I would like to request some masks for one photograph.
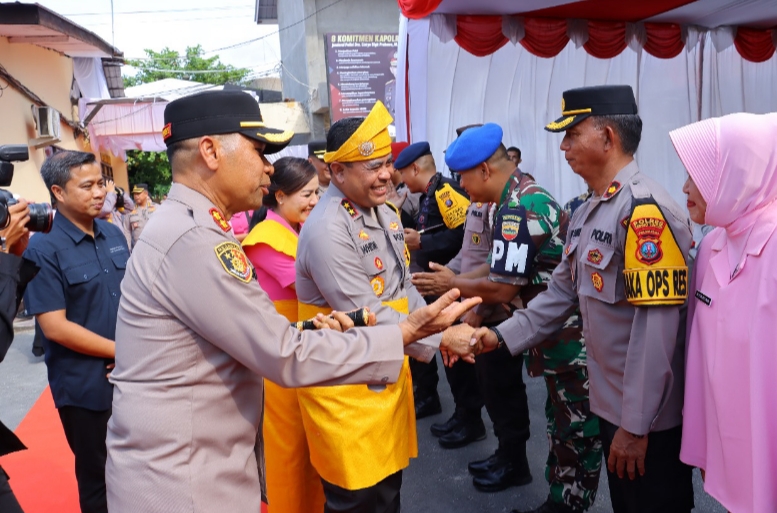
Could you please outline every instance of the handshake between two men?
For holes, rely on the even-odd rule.
[[[440,350],[447,365],[451,365],[460,358],[474,364],[474,356],[481,352],[495,348],[497,344],[489,349],[484,348],[483,337],[479,330],[465,323],[451,326],[473,308],[482,302],[481,297],[473,297],[458,301],[461,292],[455,288],[445,292],[434,302],[411,313],[399,323],[405,345],[442,332]],[[356,326],[353,315],[343,312],[333,311],[330,315],[319,314],[311,320],[317,329],[334,329],[338,331],[345,331]],[[375,314],[366,309],[368,313],[366,324],[373,327],[376,323]]]

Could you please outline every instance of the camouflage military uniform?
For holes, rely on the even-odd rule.
[[[602,458],[602,445],[599,436],[598,418],[590,412],[585,347],[579,310],[566,321],[562,329],[540,345],[524,353],[529,376],[545,378],[548,395],[545,408],[550,449],[546,465],[546,478],[550,485],[550,499],[578,510],[585,510],[593,504],[597,492]],[[494,243],[490,257],[491,267],[489,280],[521,286],[520,298],[525,305],[546,288],[554,269],[561,260],[569,220],[569,216],[548,193],[527,176],[516,170],[505,187],[494,223]]]

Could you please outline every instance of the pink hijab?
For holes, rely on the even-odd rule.
[[[777,114],[757,115],[743,113],[698,122],[671,132],[670,136],[679,156],[707,204],[705,222],[718,228],[706,236],[700,248],[689,289],[688,332],[682,448],[680,455],[683,462],[707,469],[705,489],[729,510],[739,513],[777,512],[777,303],[777,234]]]
[[[728,248],[728,256],[731,274],[744,265],[746,244],[753,228],[765,209],[777,199],[777,113],[762,115],[738,113],[719,118],[709,119],[674,130],[669,135],[682,161],[707,204],[705,220],[707,224],[725,229]]]

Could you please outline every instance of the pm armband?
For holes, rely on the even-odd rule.
[[[624,273],[626,298],[632,304],[636,306],[682,305],[688,296],[688,271],[685,258],[659,206],[652,202],[639,204],[634,207],[628,223],[624,254],[625,258]]]

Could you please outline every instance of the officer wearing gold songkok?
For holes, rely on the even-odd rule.
[[[410,282],[408,252],[404,242],[403,227],[395,211],[385,205],[387,188],[392,170],[390,161],[391,141],[387,128],[393,120],[382,103],[377,102],[367,118],[349,118],[336,122],[329,131],[325,159],[333,173],[330,187],[310,215],[300,236],[297,255],[296,289],[300,305],[300,320],[331,309],[347,311],[366,305],[377,314],[378,324],[395,323],[410,311],[426,304]],[[398,513],[402,471],[417,454],[417,446],[412,387],[407,358],[399,380],[384,387],[350,386],[299,390],[300,404],[310,447],[311,461],[323,479],[327,505],[333,511]],[[427,362],[433,357],[440,341],[439,337],[429,337],[406,353]]]

